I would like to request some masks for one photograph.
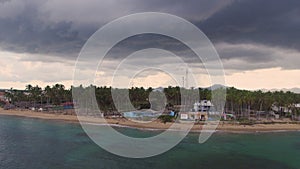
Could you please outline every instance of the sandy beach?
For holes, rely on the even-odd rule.
[[[54,114],[50,114],[45,112],[38,112],[26,110],[6,110],[0,109],[0,115],[20,116],[21,117],[36,118],[50,120],[60,120],[68,122],[72,122],[79,123],[79,118],[81,122],[87,123],[104,124],[108,123],[114,125],[144,129],[153,129],[164,130],[169,128],[173,123],[167,123],[165,124],[159,121],[155,121],[148,123],[140,123],[136,122],[123,118],[111,118],[107,119],[99,118],[87,117],[79,116],[79,117],[71,115]],[[300,131],[300,123],[296,124],[285,123],[263,124],[245,125],[225,123],[226,122],[220,122],[217,128],[218,131],[225,132],[260,132],[293,131]],[[193,132],[200,132],[203,126],[199,124],[195,124],[191,130]]]

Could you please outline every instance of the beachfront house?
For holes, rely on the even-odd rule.
[[[291,113],[291,109],[287,107],[282,106],[278,106],[275,104],[274,103],[271,107],[271,110],[277,113],[281,113],[279,112],[284,113]]]
[[[202,100],[199,102],[194,103],[194,106],[192,111],[198,112],[196,111],[206,112],[210,111],[210,110],[213,106],[213,105],[210,100]]]
[[[4,102],[8,102],[9,101],[9,97],[8,99],[6,95],[8,91],[9,90],[4,89],[0,89],[0,101]]]
[[[277,106],[279,105],[275,103],[271,106],[271,110],[277,115],[275,116],[284,117],[289,117],[293,120],[300,120],[300,103],[297,103],[291,104],[287,106]]]
[[[291,108],[289,107],[282,106],[278,106],[278,105],[274,103],[273,105],[272,103],[271,109],[275,114],[279,114],[278,115],[283,117],[287,115],[287,114],[291,114],[292,112]]]
[[[5,91],[4,90],[0,90],[0,101],[6,102],[7,100],[5,96]]]
[[[191,111],[185,112],[181,112],[180,115],[180,119],[182,120],[199,121],[203,121],[207,120],[210,113],[212,113],[211,110],[213,106],[213,105],[210,100],[202,100],[198,102],[195,102]]]
[[[292,120],[300,121],[300,103],[295,103],[294,105],[293,103],[292,110],[292,118],[291,116]]]

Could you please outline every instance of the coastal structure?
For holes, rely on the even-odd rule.
[[[7,101],[6,97],[5,96],[5,90],[0,90],[0,101]]]
[[[136,111],[124,112],[122,113],[123,117],[130,119],[136,120],[147,121],[152,121],[150,120],[158,118],[161,114],[161,112],[157,112],[150,109],[146,110],[142,110]]]
[[[214,106],[211,102],[210,100],[202,100],[198,102],[195,102],[192,109],[188,112],[184,112],[180,113],[180,119],[183,120],[201,121],[204,121],[208,119],[210,113],[213,106]]]
[[[271,110],[277,113],[291,113],[291,109],[288,107],[282,106],[278,106],[274,103],[271,107]]]

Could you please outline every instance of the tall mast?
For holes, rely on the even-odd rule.
[[[189,88],[188,81],[188,68],[186,68],[186,75],[185,79],[186,83],[185,82],[186,85],[187,90]]]

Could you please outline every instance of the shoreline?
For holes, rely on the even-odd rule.
[[[0,109],[0,115],[23,117],[34,118],[48,120],[65,121],[63,122],[84,123],[94,125],[107,125],[119,127],[134,128],[134,129],[149,130],[154,131],[165,130],[169,128],[173,123],[167,123],[165,124],[159,121],[155,121],[148,123],[139,123],[128,120],[124,118],[116,118],[112,119],[110,118],[106,119],[89,117],[76,116],[72,115],[52,114],[47,113],[43,112],[36,112],[28,110],[6,110]],[[269,124],[258,124],[250,125],[232,124],[220,122],[216,129],[216,132],[237,133],[252,133],[275,132],[281,132],[296,131],[300,131],[300,124],[279,123]],[[202,126],[203,125],[195,124],[189,132],[201,132]],[[78,117],[81,121],[79,122]]]

